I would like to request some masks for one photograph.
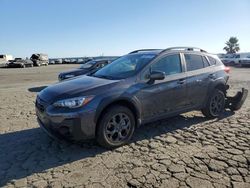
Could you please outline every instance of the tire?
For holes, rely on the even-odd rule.
[[[21,67],[24,68],[27,66],[24,64],[22,64]]]
[[[102,115],[97,126],[96,139],[99,144],[100,145],[104,147],[109,149],[118,147],[123,145],[127,143],[131,138],[134,132],[135,128],[135,118],[133,113],[127,107],[118,105],[116,105],[107,109]],[[122,123],[121,121],[122,118]]]
[[[215,89],[212,94],[209,98],[208,100],[205,108],[201,110],[204,116],[208,117],[209,118],[214,118],[218,117],[224,112],[225,106],[225,95],[221,90],[217,89]]]

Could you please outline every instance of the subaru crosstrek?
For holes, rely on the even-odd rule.
[[[81,77],[54,84],[41,91],[38,95],[36,101],[36,112],[39,124],[49,135],[59,138],[66,138],[71,140],[78,141],[85,139],[96,138],[99,144],[105,147],[111,148],[120,146],[128,142],[131,138],[136,127],[146,123],[194,110],[201,110],[206,117],[213,118],[220,116],[226,107],[232,110],[238,110],[243,104],[248,93],[246,89],[242,89],[235,97],[227,97],[226,92],[229,87],[227,83],[229,76],[229,68],[225,67],[218,57],[210,54],[203,50],[191,47],[176,47],[163,50],[157,49],[151,49],[137,50],[119,58],[91,75]]]

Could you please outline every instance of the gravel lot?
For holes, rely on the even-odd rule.
[[[240,187],[250,188],[250,101],[249,96],[242,110],[235,113],[225,112],[224,117],[220,119],[210,120],[204,118],[200,112],[191,112],[169,119],[142,126],[137,130],[131,144],[119,148],[112,151],[105,150],[92,141],[81,144],[72,144],[65,142],[59,143],[49,138],[43,131],[38,128],[34,108],[34,103],[37,92],[49,84],[56,82],[58,73],[77,66],[73,65],[55,65],[46,67],[21,69],[0,69],[0,170],[0,187],[104,187],[190,187],[194,188],[209,187]],[[245,87],[250,90],[250,68],[232,68],[230,84],[232,85],[232,93],[241,87]]]

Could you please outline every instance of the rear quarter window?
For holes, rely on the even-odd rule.
[[[215,58],[208,56],[209,61],[211,65],[216,65],[217,60]]]
[[[204,67],[209,67],[210,65],[206,57],[202,56],[203,61],[204,65]]]

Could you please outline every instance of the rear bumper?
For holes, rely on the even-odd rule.
[[[244,103],[248,94],[248,90],[244,88],[242,88],[242,91],[237,92],[237,94],[236,95],[231,97],[229,96],[226,97],[226,101],[225,108],[229,108],[232,111],[236,111],[240,109]]]

